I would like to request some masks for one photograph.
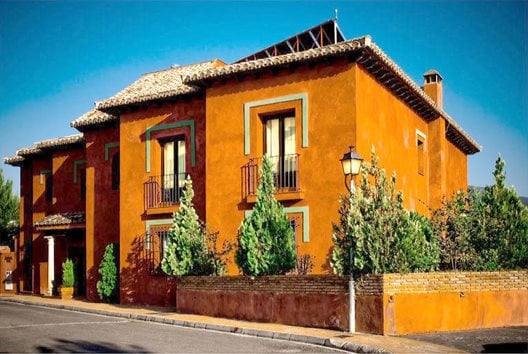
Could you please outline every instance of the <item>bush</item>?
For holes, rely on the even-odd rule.
[[[173,224],[168,234],[167,242],[162,261],[162,269],[166,274],[175,276],[198,275],[222,275],[225,271],[226,265],[225,256],[231,251],[231,246],[228,242],[224,242],[221,250],[216,250],[217,238],[217,234],[208,234],[206,228],[199,219],[192,202],[194,195],[191,178],[188,178],[185,182],[184,191],[180,203],[180,208],[173,216]]]
[[[236,262],[243,274],[252,276],[271,275],[282,275],[287,273],[296,266],[296,260],[294,232],[281,204],[274,198],[274,190],[272,164],[268,157],[264,155],[260,181],[257,192],[257,200],[251,215],[244,220],[238,230],[238,247],[235,257]]]
[[[378,167],[378,158],[372,148],[371,159],[371,164],[363,163],[361,171],[361,182],[358,188],[347,196],[342,198],[339,210],[340,219],[339,224],[333,224],[333,241],[334,245],[331,257],[331,265],[335,273],[340,275],[351,274],[357,277],[363,274],[420,271],[431,271],[438,268],[439,256],[439,241],[433,231],[429,221],[425,218],[408,212],[403,206],[403,195],[395,190],[396,176],[387,179],[385,171]]]
[[[117,247],[113,244],[108,244],[105,249],[104,255],[99,267],[98,271],[101,276],[101,280],[98,281],[96,285],[100,299],[106,301],[115,301],[118,295],[119,281],[118,266]]]
[[[62,264],[62,286],[68,288],[70,288],[74,286],[75,282],[74,265],[72,260],[68,259]]]
[[[316,257],[308,254],[304,254],[297,257],[296,266],[294,270],[294,274],[301,275],[306,275],[310,273],[313,269],[314,265],[314,258]]]
[[[448,270],[468,270],[473,269],[473,265],[477,256],[472,249],[470,236],[472,232],[472,227],[474,216],[473,205],[474,194],[460,191],[450,200],[443,199],[441,208],[432,212],[432,221],[434,232],[440,237],[441,243],[441,256],[440,265],[441,269]]]
[[[495,184],[484,188],[482,191],[472,189],[467,192],[458,192],[450,202],[443,201],[441,208],[433,212],[433,223],[436,233],[442,236],[442,268],[454,270],[481,270],[490,271],[504,269],[528,268],[528,208],[523,205],[514,189],[505,186],[505,178],[504,161],[499,157],[496,162],[494,172]]]

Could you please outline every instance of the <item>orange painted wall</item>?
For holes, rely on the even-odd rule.
[[[450,198],[455,193],[460,190],[466,190],[468,185],[467,184],[468,167],[467,166],[467,156],[458,148],[452,143],[449,140],[446,145],[447,147],[447,164],[446,162],[447,170],[447,176],[446,197]]]
[[[310,254],[315,256],[314,274],[331,272],[328,257],[331,246],[331,222],[337,220],[337,210],[339,206],[339,196],[346,192],[341,165],[339,160],[350,144],[355,144],[355,107],[354,96],[355,86],[354,73],[348,61],[342,61],[330,67],[322,65],[310,69],[306,67],[300,68],[294,72],[286,71],[276,75],[264,74],[257,80],[249,78],[241,82],[233,80],[224,85],[217,85],[207,89],[206,110],[207,117],[206,206],[207,222],[212,231],[220,231],[219,242],[227,239],[235,242],[238,228],[244,217],[244,211],[253,208],[241,196],[241,168],[252,157],[260,157],[263,151],[262,124],[255,113],[251,119],[251,149],[249,157],[244,155],[244,103],[296,94],[306,93],[308,97],[308,120],[309,147],[301,148],[301,128],[300,113],[296,107],[296,146],[300,159],[300,185],[305,194],[303,200],[282,202],[285,207],[309,206],[310,220],[309,226],[310,242],[302,242],[302,234],[296,235],[300,254]],[[232,260],[229,265],[229,274],[238,274],[238,269]],[[271,110],[280,109],[270,105]],[[260,114],[266,108],[260,108]]]
[[[340,195],[346,193],[343,176],[339,160],[350,144],[355,146],[359,152],[366,160],[370,160],[370,151],[373,144],[380,159],[380,166],[386,169],[389,177],[394,170],[397,174],[397,188],[403,191],[406,207],[428,215],[428,207],[433,206],[430,200],[430,190],[436,177],[430,177],[431,171],[441,171],[445,175],[447,141],[444,134],[429,134],[430,125],[390,92],[378,83],[365,71],[357,65],[342,61],[327,65],[299,68],[295,72],[285,71],[274,74],[265,74],[257,79],[247,77],[242,81],[233,80],[207,88],[206,98],[207,126],[206,211],[208,224],[212,230],[220,230],[220,240],[236,240],[237,230],[244,216],[244,211],[253,208],[243,197],[241,190],[241,168],[249,159],[262,156],[263,150],[263,126],[260,116],[265,113],[294,108],[296,117],[296,145],[300,158],[300,183],[304,196],[303,200],[282,202],[285,207],[308,206],[311,218],[309,226],[310,242],[302,242],[302,235],[298,235],[299,254],[309,253],[315,256],[314,273],[331,272],[328,257],[331,246],[331,223],[336,221]],[[250,156],[244,156],[244,104],[251,102],[304,93],[308,98],[308,123],[309,147],[301,148],[301,128],[300,100],[290,103],[278,103],[255,107],[250,110]],[[465,186],[467,182],[466,155],[453,152],[452,168],[456,169],[458,164],[462,166],[458,172],[449,176],[450,186]],[[424,174],[418,174],[417,130],[426,136],[425,163]],[[429,161],[430,147],[435,147],[434,139],[443,139],[438,145],[441,150],[443,165],[435,166]],[[232,262],[229,267],[230,274],[236,274],[238,270]],[[448,179],[443,176],[441,182],[445,185]]]
[[[366,160],[370,162],[370,151],[372,144],[379,158],[379,165],[385,169],[388,176],[395,172],[397,176],[397,190],[401,190],[404,195],[404,204],[408,209],[417,211],[426,215],[429,196],[429,187],[428,182],[429,170],[436,167],[426,161],[424,175],[418,174],[417,135],[417,129],[426,135],[426,148],[431,138],[428,133],[428,124],[404,103],[398,99],[388,90],[382,86],[369,74],[356,64],[354,68],[357,87],[355,99],[357,103],[357,150]]]
[[[36,222],[40,220],[51,213],[52,205],[47,203],[45,199],[45,179],[43,179],[42,185],[40,171],[45,170],[52,169],[52,162],[50,157],[42,157],[42,158],[31,160],[32,168],[32,223]],[[34,278],[33,291],[36,293],[40,293],[41,286],[39,273],[41,273],[40,268],[41,263],[45,263],[47,268],[47,241],[45,240],[42,232],[35,230],[32,226],[32,262]]]
[[[119,147],[107,148],[108,160],[105,159],[105,145],[111,143],[119,143],[119,130],[117,126],[97,130],[85,132],[86,148],[86,273],[87,286],[86,295],[88,300],[93,301],[99,300],[96,288],[96,284],[100,277],[98,270],[101,261],[107,244],[119,242],[119,190],[112,190],[112,157],[120,151]]]
[[[465,292],[462,297],[459,292],[447,292],[416,294],[399,294],[393,295],[393,301],[389,303],[389,295],[384,295],[384,334],[399,335],[414,333],[462,330],[511,326],[528,325],[528,292],[524,290],[508,291],[485,291]]]
[[[32,286],[31,281],[31,271],[30,256],[31,252],[30,249],[32,241],[32,226],[33,222],[32,207],[32,171],[31,162],[25,162],[20,168],[20,195],[19,218],[20,232],[15,244],[15,250],[17,261],[17,266],[15,274],[15,280],[17,283],[17,291],[30,291]]]
[[[46,216],[56,213],[85,211],[85,202],[81,199],[80,184],[80,177],[77,184],[73,182],[74,161],[86,159],[83,147],[74,149],[60,150],[46,155],[33,158],[21,168],[21,230],[17,244],[17,250],[20,268],[17,273],[18,279],[23,281],[19,283],[19,291],[33,288],[33,292],[39,293],[41,288],[46,287],[40,284],[41,265],[47,265],[47,242],[44,238],[44,233],[35,229],[33,224],[41,220]],[[55,278],[60,280],[61,274],[60,265],[67,256],[67,241],[57,239],[55,247]],[[47,203],[45,195],[45,181],[46,175],[41,175],[42,170],[50,170],[53,175],[53,194],[52,203]],[[25,269],[23,263],[24,245],[32,243],[31,247],[32,269]],[[34,283],[31,287],[31,270],[34,276]]]
[[[82,164],[77,166],[77,181],[74,183],[74,171],[75,161],[85,160],[85,151],[81,148],[75,149],[62,150],[53,153],[53,167],[52,171],[53,175],[53,204],[51,212],[54,213],[73,212],[84,211],[85,207],[85,201],[81,199],[81,184],[80,171],[86,167]]]
[[[161,172],[161,149],[157,140],[163,134],[186,136],[187,170],[192,176],[195,195],[194,203],[200,218],[205,219],[205,137],[205,115],[203,99],[193,98],[159,106],[153,105],[147,108],[121,114],[120,119],[121,178],[120,193],[120,259],[121,271],[120,298],[122,303],[169,304],[174,303],[173,283],[165,277],[149,275],[148,263],[145,257],[144,240],[147,220],[171,219],[175,207],[165,214],[147,215],[144,205],[144,184],[150,176],[159,176]],[[187,120],[195,120],[196,166],[191,168],[190,127],[176,128],[153,134],[151,141],[151,173],[146,173],[146,131],[149,127]]]

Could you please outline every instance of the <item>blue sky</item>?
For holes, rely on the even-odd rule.
[[[367,34],[418,83],[422,83],[422,73],[431,68],[437,69],[444,77],[444,108],[462,127],[484,147],[483,152],[469,157],[469,184],[481,186],[491,184],[494,163],[499,153],[506,160],[507,184],[514,185],[520,195],[528,195],[528,2],[321,2],[218,2],[0,2],[0,157],[10,156],[19,148],[43,139],[77,133],[68,125],[71,121],[92,108],[94,102],[111,96],[135,80],[143,73],[167,68],[172,64],[184,64],[216,58],[231,62],[333,17],[335,8],[339,9],[339,25],[348,39]],[[3,174],[14,181],[18,192],[18,169],[2,164]]]

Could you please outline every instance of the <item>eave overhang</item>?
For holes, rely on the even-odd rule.
[[[245,76],[258,76],[265,72],[275,72],[279,70],[302,65],[312,65],[320,63],[328,63],[338,58],[347,58],[350,62],[355,62],[368,72],[380,83],[405,103],[427,122],[437,119],[441,117],[447,121],[446,138],[467,154],[473,154],[481,151],[482,147],[456,123],[456,121],[440,108],[433,101],[409,76],[372,41],[370,35],[359,38],[310,50],[251,61],[247,61],[208,70],[184,77],[183,82],[190,85],[198,85],[207,87],[217,82],[224,83],[231,79],[243,80]]]

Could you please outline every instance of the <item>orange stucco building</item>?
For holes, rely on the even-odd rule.
[[[380,158],[380,165],[390,172],[397,172],[397,187],[403,191],[406,206],[423,214],[440,205],[441,198],[467,186],[467,156],[479,151],[481,147],[442,109],[442,77],[435,71],[425,72],[423,87],[419,87],[367,36],[345,41],[334,21],[329,21],[233,64],[215,60],[148,73],[114,96],[96,103],[96,108],[70,123],[83,134],[36,143],[33,147],[19,150],[4,162],[21,167],[21,231],[17,240],[18,290],[50,294],[51,280],[60,280],[60,265],[66,257],[76,257],[83,288],[80,292],[90,300],[96,301],[97,269],[106,244],[119,243],[121,302],[171,305],[174,300],[175,280],[162,275],[159,270],[165,234],[170,226],[172,213],[177,210],[183,179],[192,177],[197,211],[210,230],[219,233],[219,241],[235,241],[238,227],[255,203],[259,167],[263,154],[272,156],[278,200],[283,204],[295,230],[298,255],[312,255],[314,262],[313,274],[331,273],[328,258],[331,248],[332,222],[336,222],[340,196],[346,193],[340,159],[351,144],[368,161],[372,145]],[[229,274],[239,274],[233,261],[228,266]]]

